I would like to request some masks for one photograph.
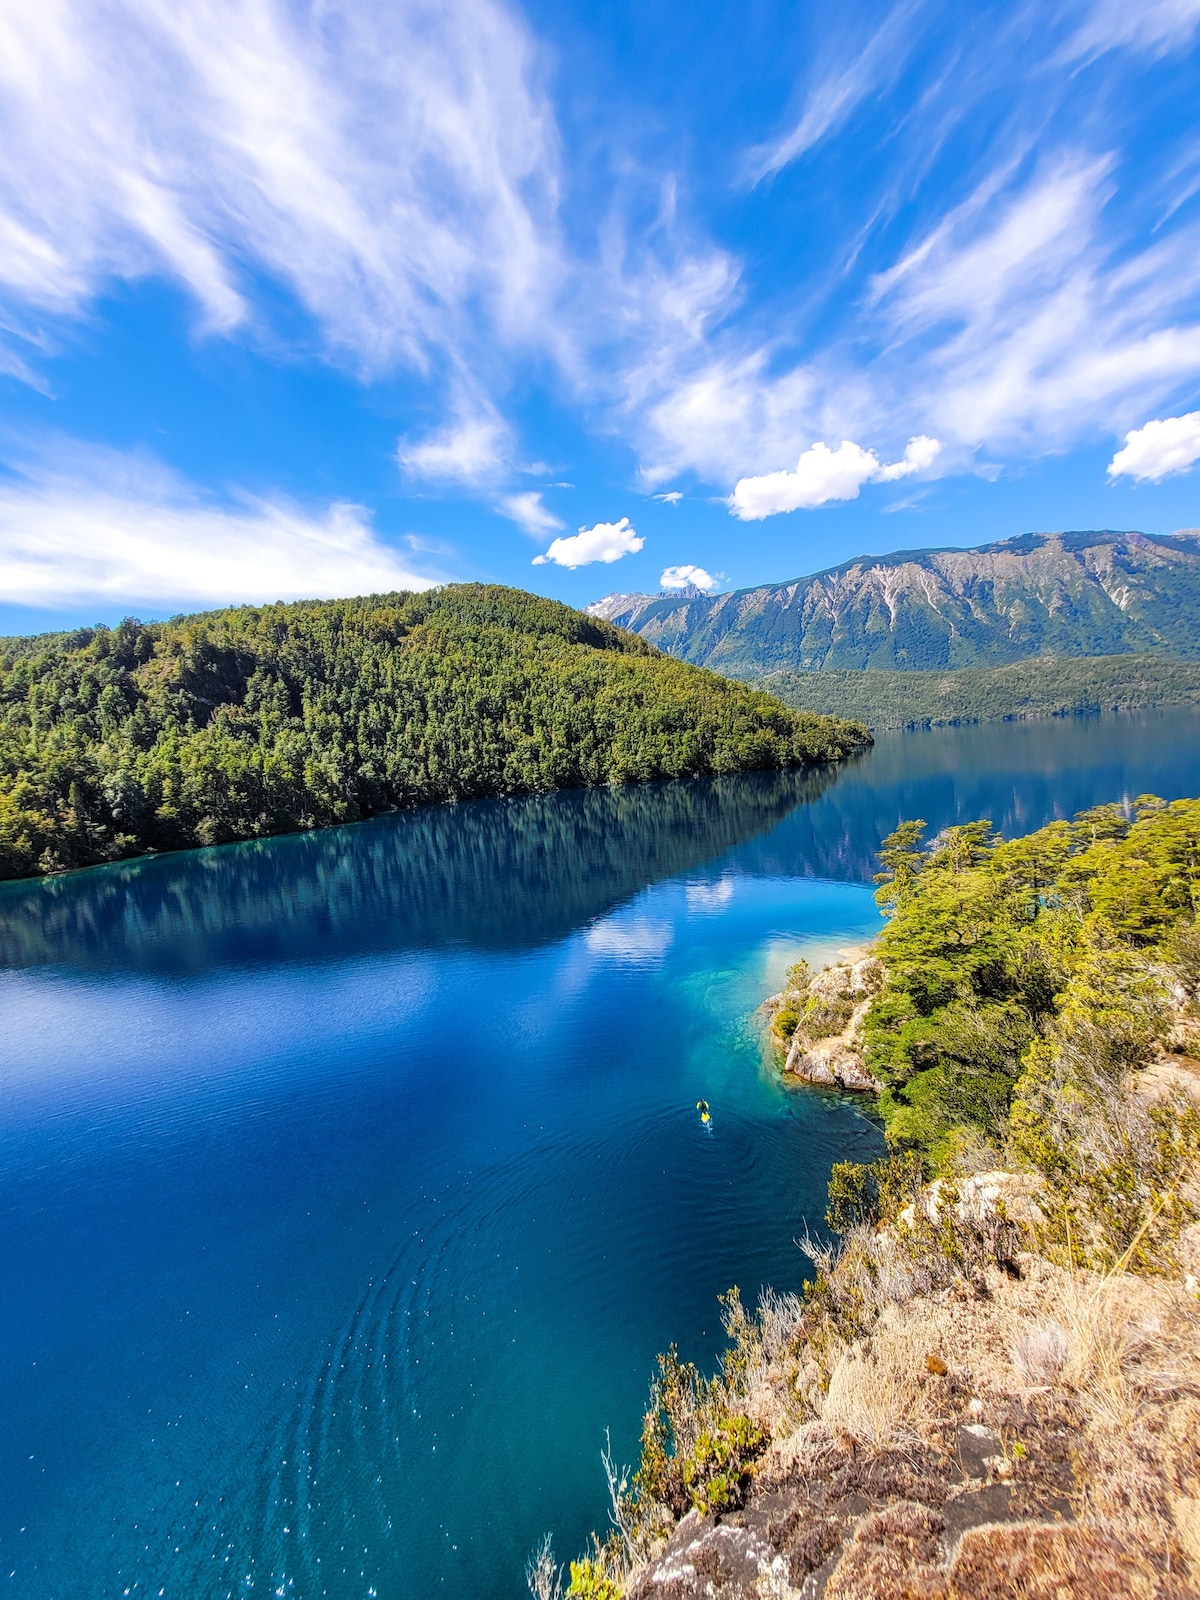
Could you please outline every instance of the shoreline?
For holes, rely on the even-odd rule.
[[[613,1532],[570,1570],[572,1600],[1081,1600],[1193,1600],[1200,1588],[1200,896],[1200,801],[1139,797],[1132,818],[1114,803],[1006,842],[985,821],[950,827],[923,844],[924,823],[903,823],[883,844],[879,900],[889,919],[878,940],[813,974],[803,960],[763,1005],[788,1078],[829,1085],[879,1064],[891,1154],[873,1163],[833,1162],[825,1221],[834,1238],[797,1240],[816,1271],[799,1296],[765,1290],[753,1312],[732,1291],[721,1299],[729,1345],[712,1378],[669,1350],[651,1387],[638,1474],[613,1479]]]
[[[803,960],[788,970],[786,987],[760,1004],[758,1010],[768,1016],[770,1041],[781,1080],[878,1096],[886,1086],[866,1068],[861,1047],[861,1027],[883,980],[883,968],[875,952],[876,940],[864,944],[844,947],[837,952],[840,959],[813,975]]]

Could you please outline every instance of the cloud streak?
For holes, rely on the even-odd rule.
[[[799,118],[793,126],[779,138],[750,152],[746,161],[747,175],[753,183],[775,174],[803,156],[843,126],[861,103],[898,76],[918,38],[916,19],[921,8],[920,0],[906,0],[895,6],[865,44],[845,65],[826,70],[809,89]]]
[[[538,86],[533,44],[513,14],[493,0],[410,0],[398,5],[293,7],[276,0],[113,0],[47,0],[43,6],[0,8],[0,283],[15,306],[40,311],[79,311],[112,280],[165,272],[188,288],[209,327],[226,331],[254,317],[256,272],[287,286],[316,322],[329,349],[365,371],[459,360],[466,322],[476,306],[499,344],[530,338],[556,272],[557,145],[552,115]]]
[[[541,491],[525,491],[502,497],[496,508],[501,514],[517,524],[531,537],[541,537],[566,525],[543,504]]]
[[[428,588],[432,580],[407,566],[375,536],[363,507],[334,503],[314,513],[284,500],[242,495],[227,503],[216,502],[149,458],[74,447],[59,441],[60,464],[39,460],[0,480],[0,591],[10,603],[39,607],[114,603],[183,606],[349,596],[391,590]]]
[[[1055,9],[1020,0],[977,27],[944,0],[898,0],[869,35],[840,7],[818,5],[788,119],[777,112],[747,131],[742,176],[777,179],[705,208],[709,171],[675,172],[676,147],[627,136],[619,107],[570,148],[575,122],[554,118],[552,60],[503,0],[298,0],[46,0],[34,7],[0,0],[0,370],[33,381],[60,319],[84,317],[114,284],[164,275],[187,289],[203,330],[275,349],[283,334],[369,380],[403,369],[415,377],[435,421],[397,444],[398,467],[421,492],[465,492],[541,538],[563,525],[519,480],[520,440],[505,397],[543,383],[604,433],[633,443],[644,489],[662,489],[686,471],[747,507],[761,479],[800,506],[813,502],[816,465],[776,474],[810,440],[900,439],[913,429],[944,442],[941,472],[1066,449],[1192,404],[1200,367],[1200,224],[1186,201],[1195,152],[1190,126],[1151,151],[1136,119],[1147,77],[1195,39],[1200,0],[1083,0]],[[881,480],[861,453],[830,468],[833,486]],[[769,240],[800,216],[793,249],[738,252],[727,240]]]

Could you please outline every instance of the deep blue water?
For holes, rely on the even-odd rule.
[[[685,1355],[710,1362],[720,1344],[716,1295],[728,1285],[798,1287],[806,1267],[794,1239],[820,1219],[830,1163],[876,1152],[880,1137],[857,1102],[778,1086],[763,1060],[753,1009],[796,955],[823,956],[877,928],[869,884],[878,839],[905,815],[939,824],[986,814],[1011,833],[1106,799],[1200,793],[1200,718],[1177,713],[894,735],[840,774],[772,775],[451,807],[324,833],[181,855],[0,889],[0,1576],[14,1600],[245,1596],[516,1599],[526,1555],[545,1529],[565,1557],[605,1515],[599,1453],[608,1426],[618,1454],[631,1458],[654,1353],[676,1339]],[[697,1098],[712,1103],[712,1128],[698,1124]]]

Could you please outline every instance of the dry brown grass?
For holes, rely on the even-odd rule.
[[[915,1436],[911,1421],[921,1398],[921,1372],[927,1372],[930,1332],[923,1319],[912,1320],[885,1316],[873,1336],[843,1353],[834,1367],[820,1411],[821,1420],[830,1433],[848,1438],[869,1449],[881,1450]]]

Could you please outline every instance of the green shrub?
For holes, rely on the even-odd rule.
[[[848,999],[813,994],[806,1003],[800,1020],[806,1037],[814,1041],[838,1035],[844,1031],[853,1014],[853,1003]]]
[[[585,1558],[579,1561],[570,1561],[570,1581],[566,1594],[578,1600],[620,1600],[621,1590],[618,1584],[606,1575],[600,1562],[592,1558]]]
[[[792,1005],[785,1005],[776,1012],[773,1019],[773,1027],[782,1040],[790,1040],[800,1020],[800,1013]]]

